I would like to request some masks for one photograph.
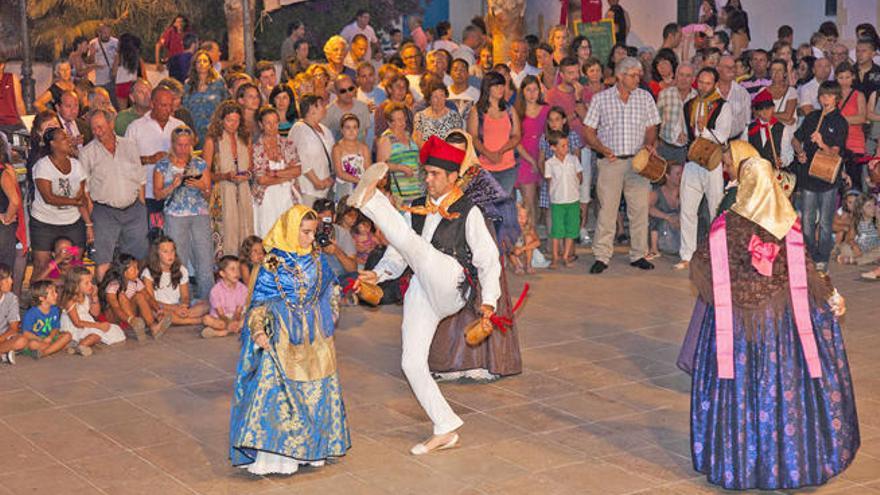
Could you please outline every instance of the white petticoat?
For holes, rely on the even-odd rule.
[[[301,461],[288,457],[268,452],[258,451],[255,461],[252,464],[238,466],[255,475],[280,474],[293,474],[297,472],[300,465],[310,465],[314,467],[321,467],[325,464],[325,460],[313,461]]]

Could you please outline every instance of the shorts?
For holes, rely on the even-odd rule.
[[[580,231],[580,209],[579,202],[559,204],[551,204],[551,217],[552,221],[550,237],[553,239],[575,239],[579,237]]]
[[[65,236],[71,239],[73,244],[83,250],[86,248],[86,234],[85,223],[81,218],[72,224],[66,225],[55,225],[44,223],[32,217],[30,218],[30,240],[33,251],[53,251],[54,243],[58,237]]]
[[[21,351],[20,351],[23,355],[31,357],[35,357],[37,352],[27,347]],[[52,338],[50,343],[55,343],[60,337],[61,339],[62,334],[67,332],[59,331]],[[41,339],[45,338],[45,336],[41,336],[34,334],[30,331],[31,334],[36,336]]]

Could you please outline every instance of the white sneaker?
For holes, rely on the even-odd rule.
[[[0,355],[0,362],[12,365],[16,365],[15,356],[15,351],[8,351],[7,353]]]
[[[590,245],[592,241],[588,231],[586,227],[585,227],[580,230],[580,234],[581,242],[584,245]]]

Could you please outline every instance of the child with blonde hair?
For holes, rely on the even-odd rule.
[[[61,318],[61,330],[70,334],[74,343],[74,352],[85,357],[92,355],[92,347],[99,343],[110,345],[121,343],[125,341],[125,335],[120,326],[104,321],[95,321],[101,312],[101,307],[97,289],[93,282],[92,275],[85,267],[72,267],[64,277],[61,298],[61,305],[63,312]]]

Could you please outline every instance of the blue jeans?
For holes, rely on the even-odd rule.
[[[832,230],[837,190],[832,189],[824,192],[819,192],[803,190],[801,194],[801,208],[804,238],[807,249],[814,262],[819,263],[828,263],[834,242]],[[818,224],[818,237],[816,230]]]
[[[496,180],[507,194],[510,195],[514,188],[518,173],[516,166],[505,170],[495,172],[490,170],[490,173]]]
[[[195,273],[190,276],[197,281],[198,294],[194,294],[194,298],[206,300],[214,283],[212,230],[209,215],[185,216],[175,216],[165,214],[165,233],[175,241],[177,254],[183,266],[192,266]]]

